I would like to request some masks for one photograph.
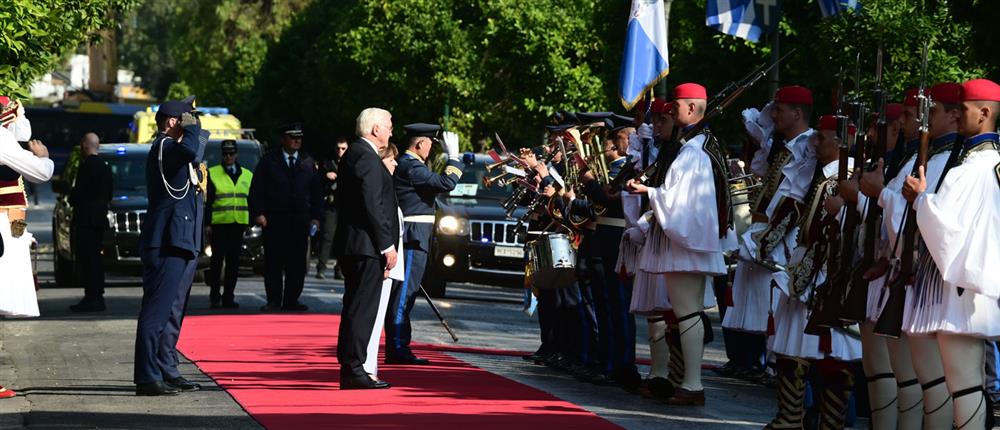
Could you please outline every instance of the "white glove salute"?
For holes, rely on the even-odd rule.
[[[637,134],[640,139],[649,140],[653,139],[653,133],[652,126],[648,124],[643,124],[637,129]]]
[[[442,132],[442,145],[447,155],[451,159],[458,159],[459,155],[459,139],[457,134],[449,131]]]

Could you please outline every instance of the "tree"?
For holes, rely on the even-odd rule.
[[[8,0],[0,10],[0,94],[14,94],[26,99],[28,87],[35,79],[52,70],[71,52],[99,30],[111,28],[117,24],[122,13],[134,5],[138,0],[105,0],[83,1],[61,0]]]

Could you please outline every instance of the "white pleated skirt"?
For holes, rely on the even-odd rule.
[[[658,315],[664,312],[672,310],[668,296],[666,280],[664,274],[652,274],[642,270],[637,270],[633,284],[632,300],[630,306],[630,312],[637,315]]]
[[[636,272],[639,264],[639,258],[642,248],[642,247],[631,242],[627,236],[623,235],[620,243],[618,259],[615,268],[620,272],[624,267],[625,273],[629,276],[636,276]]]
[[[3,288],[0,288],[0,315],[11,317],[35,317],[40,316],[35,288],[31,256],[31,246],[34,240],[32,234],[26,231],[18,238],[12,238],[9,222],[6,213],[0,213],[0,234],[4,243],[5,250],[3,256],[0,256],[0,274],[3,278]]]
[[[669,239],[655,221],[650,229],[639,258],[639,269],[652,273],[669,273],[673,272],[692,273],[699,273],[713,276],[727,274],[727,267],[720,247],[720,252],[697,252],[681,247]]]
[[[874,280],[869,282],[867,298],[866,313],[867,319],[872,322],[876,322],[881,314],[889,295],[888,283],[886,279],[886,275]]]
[[[840,330],[831,330],[831,353],[827,354],[819,350],[821,339],[817,336],[804,334],[804,329],[808,320],[808,309],[806,304],[796,299],[792,299],[775,289],[776,296],[780,296],[774,316],[775,320],[775,335],[770,337],[768,341],[770,353],[809,359],[833,358],[844,361],[860,360],[862,354],[860,340],[846,334]]]
[[[740,260],[737,265],[732,288],[733,307],[727,309],[725,317],[721,323],[724,328],[749,332],[762,333],[766,331],[768,311],[772,308],[772,297],[770,283],[772,276],[772,272],[762,266],[748,261]]]
[[[917,283],[908,289],[906,297],[903,322],[903,331],[911,335],[929,335],[942,332],[985,338],[993,338],[1000,337],[1000,305],[996,300],[966,289],[959,294],[960,289],[943,281],[941,275],[928,253],[921,253],[917,266]]]

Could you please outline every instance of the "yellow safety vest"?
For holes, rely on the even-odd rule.
[[[209,168],[209,176],[215,188],[215,199],[212,206],[212,224],[249,224],[249,215],[247,199],[253,174],[248,170],[239,166],[241,173],[235,185],[222,165],[217,165]]]

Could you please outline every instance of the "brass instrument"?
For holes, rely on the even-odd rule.
[[[755,175],[747,171],[743,160],[730,158],[727,162],[730,172],[729,185],[730,183],[730,193],[734,206],[745,204],[749,205],[750,201],[749,197],[754,190],[762,185],[760,179]],[[736,198],[744,196],[748,198]]]

